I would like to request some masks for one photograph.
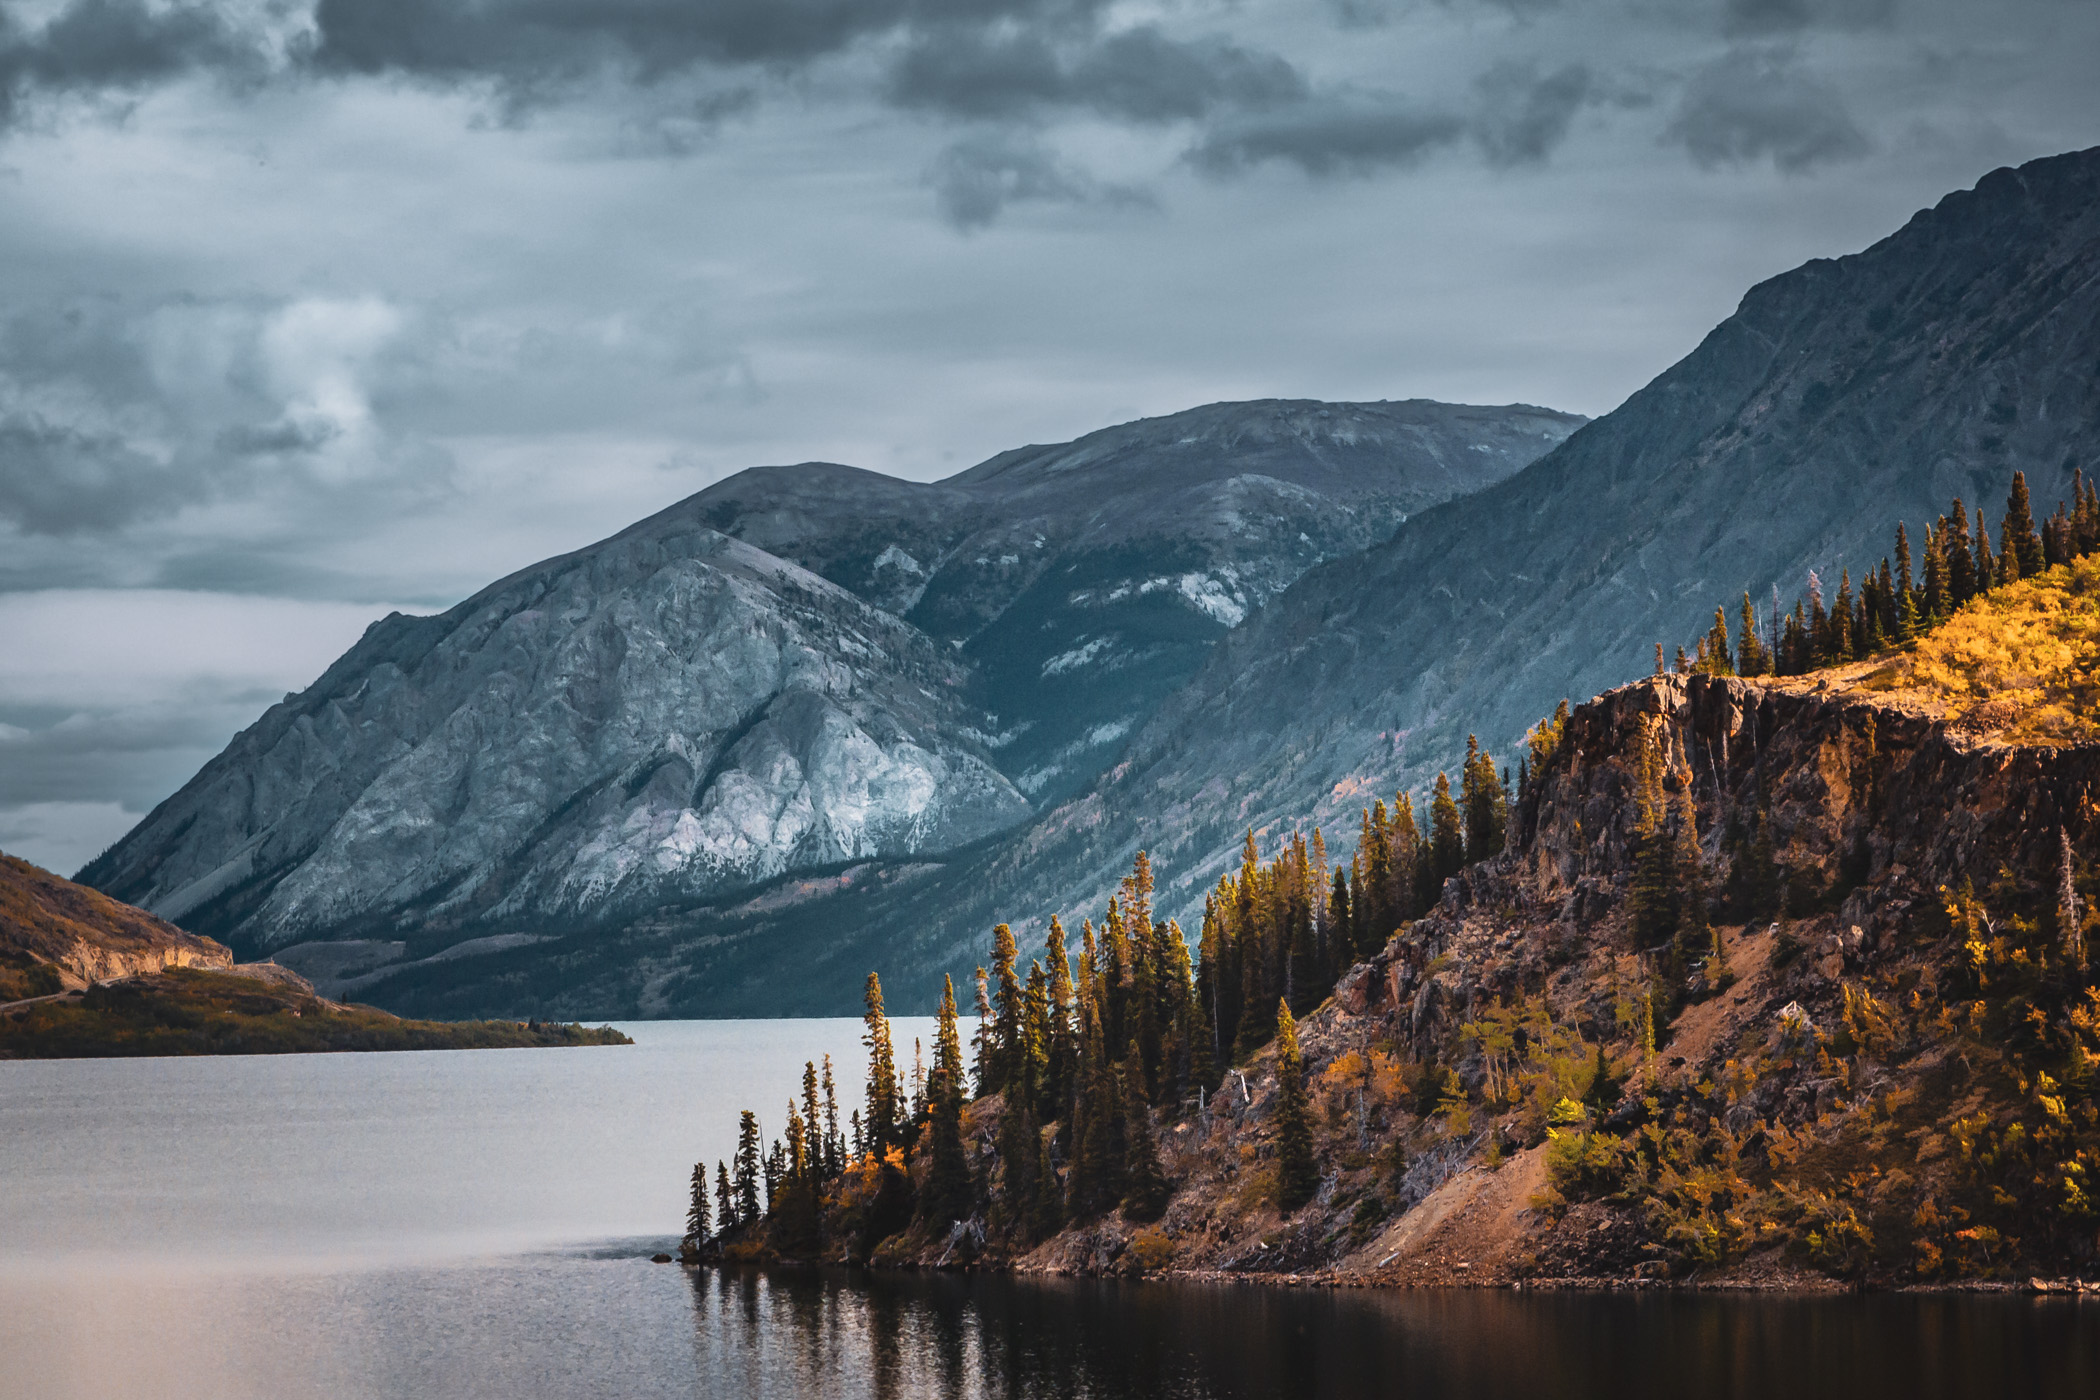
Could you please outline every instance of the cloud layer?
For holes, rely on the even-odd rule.
[[[388,605],[439,608],[505,572],[605,535],[745,465],[824,458],[931,479],[1008,448],[1218,399],[1271,395],[1535,402],[1599,414],[1683,353],[1756,281],[1805,259],[1851,251],[1996,165],[2100,141],[2100,10],[2086,0],[1691,0],[1180,0],[121,0],[0,0],[0,828],[0,846],[88,855]],[[53,669],[21,640],[33,619],[49,645],[109,663]]]

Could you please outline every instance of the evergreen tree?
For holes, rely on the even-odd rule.
[[[1079,1047],[1072,1023],[1074,992],[1065,932],[1056,915],[1051,917],[1043,955],[1048,974],[1048,1038],[1045,1045],[1044,1112],[1046,1117],[1063,1117],[1076,1086],[1076,1072]]]
[[[1939,541],[1945,563],[1945,594],[1942,608],[1925,610],[1935,619],[1943,618],[1974,596],[1981,586],[1976,560],[1972,548],[1967,512],[1963,502],[1958,496],[1953,502],[1951,514],[1942,522]]]
[[[805,1256],[816,1252],[820,1245],[820,1216],[818,1186],[811,1155],[811,1142],[807,1122],[792,1100],[788,1104],[784,1154],[776,1171],[777,1181],[774,1203],[775,1225],[772,1242],[782,1253],[792,1257]]]
[[[761,1137],[755,1113],[750,1110],[743,1110],[740,1119],[738,1142],[734,1158],[734,1200],[738,1223],[749,1224],[762,1219],[761,1192]]]
[[[1975,540],[1973,550],[1975,576],[1974,595],[1988,592],[1998,581],[1999,569],[1982,516],[1980,511],[1975,523]]]
[[[1654,734],[1643,735],[1637,774],[1634,841],[1634,871],[1630,899],[1634,935],[1637,948],[1653,947],[1674,936],[1676,926],[1674,850],[1668,829],[1663,782],[1664,760]]]
[[[1915,603],[1911,596],[1915,590],[1911,548],[1905,525],[1899,521],[1896,537],[1896,568],[1894,578],[1895,591],[1892,600],[1895,614],[1899,619],[1907,600],[1915,611]],[[1911,634],[1900,630],[1900,622],[1892,625],[1892,632],[1898,642],[1909,640]]]
[[[1150,1109],[1136,1093],[1125,1092],[1127,1109],[1124,1213],[1131,1219],[1142,1221],[1157,1220],[1164,1212],[1171,1194],[1171,1188],[1160,1162]]]
[[[708,1178],[703,1161],[693,1167],[690,1182],[689,1207],[685,1223],[684,1241],[690,1247],[696,1247],[710,1235],[710,1210],[708,1196]]]
[[[1453,798],[1447,776],[1440,771],[1435,781],[1431,806],[1431,861],[1436,889],[1440,891],[1445,880],[1463,868],[1466,858],[1461,814]]]
[[[1286,1215],[1312,1199],[1319,1187],[1310,1111],[1295,1023],[1287,1004],[1279,1003],[1276,1022],[1278,1091],[1276,1117],[1279,1207]]]
[[[1696,824],[1696,810],[1688,792],[1679,796],[1675,859],[1675,889],[1677,912],[1675,934],[1681,955],[1687,960],[1704,953],[1712,940],[1707,876]]]
[[[821,1084],[824,1103],[823,1174],[826,1179],[835,1179],[842,1174],[845,1154],[839,1119],[835,1080],[830,1055],[824,1054],[822,1061]]]
[[[904,1115],[889,1023],[885,1013],[882,989],[877,974],[869,972],[865,986],[864,1042],[870,1053],[863,1128],[866,1151],[880,1158],[891,1146],[905,1147]]]
[[[980,1072],[991,1078],[980,1078],[978,1089],[981,1096],[1005,1091],[1009,1085],[1017,1085],[1024,1095],[1030,1087],[1019,1082],[1024,1050],[1022,1029],[1025,1015],[1024,992],[1016,970],[1017,948],[1010,926],[1001,922],[993,931],[994,1013],[992,1023],[992,1050]]]
[[[726,1233],[743,1223],[726,1164],[718,1159],[715,1186],[716,1217],[721,1231]]]
[[[2000,545],[2002,556],[2011,561],[2006,569],[2017,571],[2015,577],[2034,577],[2046,567],[2043,545],[2034,525],[2025,473],[2017,470],[2013,476],[2005,515],[2001,526]]]
[[[1756,612],[1747,588],[1743,593],[1739,622],[1742,639],[1738,649],[1737,672],[1748,679],[1768,674],[1770,663],[1758,633]]]
[[[1474,736],[1469,735],[1461,786],[1464,827],[1465,860],[1469,863],[1477,863],[1499,853],[1504,847],[1507,818],[1507,799],[1490,756],[1480,748]]]
[[[1708,634],[1703,650],[1703,668],[1707,673],[1726,676],[1736,674],[1736,667],[1731,651],[1731,643],[1723,608],[1716,606],[1713,625]]]
[[[969,1214],[973,1193],[970,1170],[962,1138],[963,1084],[964,1071],[952,978],[945,977],[937,1017],[935,1061],[930,1083],[928,1133],[930,1154],[925,1187],[919,1198],[921,1213],[939,1225]]]

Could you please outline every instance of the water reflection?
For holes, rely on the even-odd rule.
[[[1789,1400],[1929,1400],[1933,1397],[2092,1397],[2100,1394],[2100,1308],[2069,1299],[1908,1297],[1791,1298],[1284,1290],[1250,1287],[787,1271],[696,1271],[690,1278],[703,1395],[1033,1400],[1270,1397],[1406,1397],[1413,1400],[1524,1396],[1617,1399],[1782,1396]]]

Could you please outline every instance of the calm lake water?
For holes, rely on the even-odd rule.
[[[1788,1400],[2100,1396],[2100,1308],[2070,1300],[1862,1298],[1797,1300],[1474,1293],[1374,1293],[798,1272],[690,1273],[643,1257],[676,1235],[693,1158],[725,1156],[743,1105],[776,1124],[805,1058],[829,1050],[849,1085],[860,1077],[857,1021],[641,1023],[635,1048],[0,1064],[0,1398],[260,1397],[977,1397],[1784,1397]],[[903,1046],[931,1023],[899,1021]]]

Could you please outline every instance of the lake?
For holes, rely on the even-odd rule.
[[[806,1271],[691,1271],[646,1261],[678,1233],[691,1161],[728,1156],[739,1108],[751,1106],[776,1130],[805,1059],[829,1051],[852,1098],[862,1073],[857,1020],[631,1024],[636,1047],[0,1064],[0,1398],[204,1397],[723,1397],[995,1396],[1210,1397],[1787,1396],[1787,1400],[2100,1395],[2100,1306],[2072,1299],[1867,1297],[1801,1299],[1470,1292],[1391,1293]],[[931,1022],[897,1020],[902,1060]]]

